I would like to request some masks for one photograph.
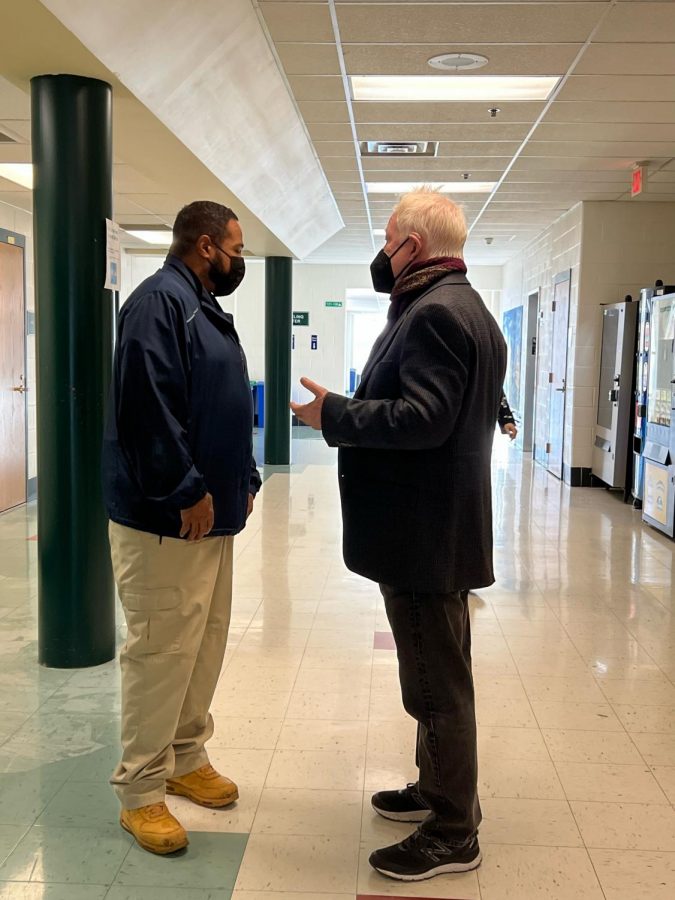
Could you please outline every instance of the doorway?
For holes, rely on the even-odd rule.
[[[387,311],[389,307],[389,296],[375,293],[372,289],[347,289],[346,294],[346,329],[345,352],[346,374],[345,381],[348,392],[352,395],[357,386],[374,343],[385,327],[387,320]]]
[[[23,237],[0,229],[0,512],[26,503],[26,406],[24,253],[25,241]]]
[[[536,384],[537,352],[537,333],[540,293],[539,288],[529,294],[527,300],[527,319],[525,341],[525,364],[522,421],[520,436],[520,446],[523,452],[532,452],[534,440],[535,396]]]
[[[548,462],[549,471],[560,480],[563,476],[564,427],[565,421],[569,312],[571,270],[567,270],[554,278],[554,296],[552,310],[553,323],[552,334],[550,389],[549,445]]]

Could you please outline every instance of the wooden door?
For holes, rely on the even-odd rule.
[[[4,242],[0,234],[0,512],[26,502],[26,428],[25,341],[24,265],[24,252],[21,246]]]

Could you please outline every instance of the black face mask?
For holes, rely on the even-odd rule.
[[[373,286],[376,292],[390,294],[392,291],[398,276],[395,276],[392,269],[391,261],[394,257],[409,239],[409,236],[401,243],[391,256],[387,255],[384,249],[380,250],[370,265],[370,269]]]
[[[225,272],[219,268],[212,262],[210,265],[208,276],[210,281],[214,284],[213,294],[216,296],[227,296],[233,293],[241,283],[245,275],[245,260],[241,257],[231,255],[214,242],[214,246],[222,253],[230,259],[230,268],[229,272]]]

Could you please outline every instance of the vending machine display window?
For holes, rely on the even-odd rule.
[[[673,368],[673,342],[675,338],[675,299],[668,302],[655,303],[652,316],[649,373],[648,408],[648,423],[670,428],[672,413],[671,407]]]

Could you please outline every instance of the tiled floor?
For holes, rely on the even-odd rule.
[[[238,541],[235,604],[230,644],[215,703],[217,729],[210,748],[213,762],[241,784],[241,801],[234,810],[207,811],[173,799],[171,805],[191,831],[191,846],[183,857],[160,860],[137,849],[117,824],[117,808],[106,781],[117,755],[119,699],[117,665],[76,672],[38,669],[36,665],[36,576],[35,509],[30,507],[0,518],[0,899],[103,900],[353,900],[360,898],[411,897],[499,900],[672,900],[675,894],[675,632],[671,578],[674,545],[640,524],[639,515],[603,490],[567,489],[498,439],[494,469],[497,584],[472,600],[484,822],[481,831],[485,860],[479,872],[407,886],[385,880],[368,868],[368,852],[411,830],[375,817],[368,805],[372,789],[401,786],[416,777],[412,760],[413,723],[402,712],[389,630],[375,586],[348,573],[342,566],[334,453],[317,441],[298,442],[293,472],[270,472],[250,526]]]

